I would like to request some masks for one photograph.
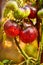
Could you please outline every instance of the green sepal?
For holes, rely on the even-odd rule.
[[[4,64],[9,63],[9,60],[3,60],[3,62]]]

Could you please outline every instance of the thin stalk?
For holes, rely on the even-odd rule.
[[[16,39],[15,37],[15,41],[17,46],[24,57],[26,59],[28,59],[28,57],[26,53],[20,48],[19,43]],[[29,59],[31,59],[30,57]],[[13,40],[14,40],[14,39],[13,38]]]

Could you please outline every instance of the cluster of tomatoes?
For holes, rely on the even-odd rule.
[[[21,29],[21,26],[20,26],[12,20],[7,20],[5,24],[4,25],[4,30],[7,36],[15,38],[15,37],[19,35],[20,40],[21,40],[25,43],[29,43],[34,41],[37,37],[38,36],[38,32],[36,28],[37,27],[35,27],[31,24],[27,24],[29,25],[25,28],[23,28],[23,25]],[[30,18],[33,19],[37,16],[37,12],[36,8],[29,6],[28,8],[30,9],[30,13],[28,17],[30,20]]]

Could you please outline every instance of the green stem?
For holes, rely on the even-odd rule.
[[[26,61],[27,65],[29,65],[29,60]]]
[[[41,17],[40,19],[38,15],[36,19],[37,21],[37,23],[38,27],[37,25],[38,35],[38,40],[39,50],[38,61],[37,60],[38,64],[36,65],[40,65],[41,57],[41,51],[42,53],[41,48],[41,40],[40,42],[41,38],[40,33],[41,33],[40,28],[41,27],[40,23],[42,22]],[[37,12],[40,8],[40,0],[36,0],[36,2]]]

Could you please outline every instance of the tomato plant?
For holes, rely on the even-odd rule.
[[[40,65],[40,61],[41,61],[41,53],[42,53],[42,49],[43,49],[43,41],[42,40],[43,39],[43,35],[42,34],[43,34],[42,28],[43,29],[43,0],[30,0],[28,1],[28,0],[8,0],[8,2],[6,2],[4,8],[2,9],[2,18],[0,23],[0,41],[2,41],[3,45],[1,45],[1,48],[3,45],[6,45],[6,46],[4,46],[3,51],[1,53],[4,51],[7,59],[8,58],[9,59],[10,58],[10,59],[13,59],[12,61],[8,60],[9,61],[8,64],[12,64],[12,61],[14,61],[14,55],[12,54],[12,52],[14,52],[14,49],[17,49],[18,50],[17,52],[18,52],[18,54],[19,56],[17,56],[18,61],[17,60],[15,60],[15,63],[16,63],[16,61],[17,61],[17,63],[21,62],[19,65],[23,65],[24,64],[24,65]],[[11,54],[9,54],[7,53],[8,51],[7,52],[5,52],[5,49],[4,48],[6,48],[6,47],[10,47],[12,45],[12,43],[15,44],[13,45],[13,48],[12,47],[8,49],[12,49],[8,52],[11,53]],[[6,39],[8,43],[8,40],[10,39],[10,41],[12,41],[12,43],[9,43],[9,46],[7,46]],[[2,60],[2,62],[0,62],[0,64],[4,65]],[[7,60],[5,60],[5,64],[7,64]],[[16,45],[16,47],[14,47],[14,45]],[[3,57],[3,54],[1,57],[5,58]],[[20,52],[21,56],[19,55]],[[20,59],[21,58],[21,61],[19,61]],[[20,58],[18,59],[18,57],[20,57]],[[35,22],[34,19],[35,19]],[[1,32],[3,32],[1,33]],[[8,40],[7,39],[8,38]],[[19,52],[19,51],[21,51]],[[16,52],[15,53],[16,54]],[[21,56],[23,56],[21,57]],[[42,32],[42,33],[41,32]],[[11,44],[11,45],[10,44]],[[15,50],[16,51],[16,50]],[[11,51],[11,52],[10,52]],[[6,53],[7,53],[7,54]],[[9,56],[10,55],[10,56]],[[11,55],[12,55],[12,56]],[[16,56],[16,55],[15,55]],[[10,56],[11,56],[11,57]]]

